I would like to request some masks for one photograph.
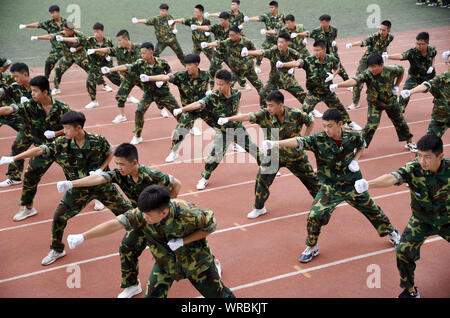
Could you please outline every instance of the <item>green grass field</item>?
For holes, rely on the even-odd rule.
[[[159,14],[159,4],[165,1],[170,7],[169,11],[175,18],[192,16],[193,8],[197,3],[202,3],[208,12],[218,12],[230,9],[231,0],[222,1],[206,0],[137,0],[130,1],[84,0],[73,1],[69,0],[49,1],[45,0],[2,0],[2,18],[0,22],[0,56],[4,56],[14,61],[22,61],[33,67],[42,66],[51,45],[46,41],[30,42],[30,36],[46,34],[45,30],[35,29],[18,30],[19,23],[26,24],[49,19],[48,7],[55,3],[60,6],[62,16],[68,18],[73,12],[67,12],[67,8],[72,4],[78,5],[80,9],[80,29],[87,34],[92,35],[92,27],[95,22],[104,23],[106,36],[112,38],[115,44],[115,35],[119,29],[128,29],[134,42],[155,41],[154,29],[141,24],[135,25],[131,23],[131,17],[146,18]],[[379,5],[381,20],[388,19],[393,23],[392,33],[409,30],[424,30],[430,28],[450,25],[450,9],[419,6],[415,6],[415,0],[358,0],[278,0],[281,13],[295,15],[297,23],[302,23],[308,31],[318,26],[318,17],[325,13],[332,15],[332,24],[338,28],[340,38],[368,35],[377,30],[367,27],[367,21],[372,12],[367,12],[368,6],[372,4]],[[268,0],[241,0],[241,11],[248,16],[255,16],[268,11]],[[259,32],[263,23],[247,23],[244,31],[246,36],[253,40],[258,47],[264,39]],[[192,46],[190,29],[178,24],[178,38],[185,52],[190,52]],[[166,49],[162,55],[174,55],[170,49]],[[217,23],[218,19],[212,17],[212,23]]]

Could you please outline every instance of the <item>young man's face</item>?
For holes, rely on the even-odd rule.
[[[104,37],[104,31],[99,29],[94,29],[93,31],[95,39],[98,41],[103,41]]]
[[[53,20],[59,20],[60,16],[60,12],[58,11],[54,11],[50,12],[50,14]]]
[[[76,137],[79,133],[79,132],[83,130],[83,128],[79,125],[75,126],[70,124],[65,124],[67,125],[63,125],[64,133],[66,138],[68,139],[72,139]]]
[[[326,121],[328,120],[323,120],[322,123],[324,130],[328,136],[334,139],[339,139],[337,138],[341,137],[341,134],[343,123],[342,121],[337,122],[333,120]]]
[[[296,26],[295,27],[295,22],[290,20],[286,20],[285,23],[285,27],[286,27],[291,30],[294,30]]]
[[[231,9],[234,11],[239,10],[239,6],[241,6],[235,2],[232,2],[231,5]]]
[[[418,156],[417,154],[418,161],[421,166],[423,170],[430,171],[436,171],[438,170],[443,158],[444,154],[444,153],[438,154],[440,155],[435,155],[431,150],[425,151],[418,150]]]
[[[128,43],[129,43],[129,39],[126,37],[122,36],[118,36],[117,39],[118,43],[121,48],[123,48],[127,47]]]
[[[114,161],[121,175],[126,176],[124,175],[129,175],[138,165],[138,163],[136,159],[130,162],[126,158],[122,157],[116,157],[115,155],[114,160]]]
[[[196,8],[194,8],[194,15],[197,19],[203,16],[203,12],[200,10]]]
[[[220,25],[225,28],[228,28],[229,26],[229,19],[220,18],[219,21],[220,19]]]
[[[40,102],[44,100],[48,95],[48,91],[47,90],[41,91],[39,87],[35,86],[31,86],[31,93],[33,100]]]
[[[270,115],[274,116],[275,115],[280,115],[283,111],[283,103],[279,103],[275,101],[266,101],[267,107],[267,109]]]
[[[169,210],[169,208],[167,208],[161,211],[159,210],[154,210],[147,212],[143,212],[142,214],[147,224],[155,224],[160,222],[167,217]]]
[[[25,72],[24,73],[18,72],[12,72],[13,77],[16,83],[17,82],[21,87],[30,82],[29,74]]]
[[[326,28],[327,30],[330,25],[330,21],[322,20],[320,22],[319,20],[320,26],[320,27],[324,29]]]
[[[233,31],[231,31],[229,32],[229,36],[231,40],[231,41],[235,42],[239,42],[241,40],[241,36],[240,33],[237,33]]]
[[[141,47],[140,51],[142,59],[147,60],[151,59],[153,56],[154,51],[150,49],[142,48]]]
[[[387,26],[383,25],[380,25],[379,29],[379,33],[381,37],[386,38],[387,35],[389,34],[390,30]]]
[[[231,81],[229,82],[225,80],[216,78],[215,81],[215,85],[217,88],[217,90],[223,94],[224,94],[228,93],[232,85],[232,83]]]
[[[278,7],[274,6],[269,6],[269,12],[273,15],[277,15],[278,9]]]
[[[320,59],[320,58],[324,58],[326,54],[326,48],[323,48],[319,46],[315,46],[317,47],[313,47],[313,52],[314,56],[315,56]]]
[[[416,48],[421,52],[427,52],[427,50],[429,43],[427,41],[423,40],[416,40]]]
[[[189,75],[195,75],[197,72],[199,65],[198,63],[187,63],[186,65],[186,69]]]
[[[65,27],[64,30],[64,32],[65,36],[70,37],[72,37],[74,34],[74,29],[70,29]]]
[[[280,37],[280,38],[277,39],[277,46],[278,50],[283,51],[283,52],[286,51],[289,45],[289,42],[285,39]]]
[[[160,9],[160,16],[164,18],[168,16],[168,10],[164,9]]]
[[[368,68],[372,74],[372,75],[376,76],[380,74],[381,74],[381,73],[383,69],[383,65],[385,64],[379,64],[381,65],[375,64],[371,65],[369,65]]]

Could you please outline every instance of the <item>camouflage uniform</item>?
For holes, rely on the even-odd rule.
[[[175,34],[172,33],[175,25],[169,26],[168,21],[174,19],[170,14],[165,18],[158,16],[147,19],[145,24],[154,26],[157,42],[154,54],[155,56],[159,57],[163,50],[168,46],[173,50],[180,62],[184,65],[184,54]]]
[[[328,32],[324,31],[321,27],[314,29],[308,33],[310,38],[314,39],[316,41],[321,40],[325,41],[327,47],[325,52],[334,56],[337,60],[340,65],[340,69],[339,74],[344,81],[350,79],[342,64],[340,61],[340,58],[338,54],[338,49],[337,45],[333,47],[332,42],[336,40],[338,31],[337,28],[330,26],[330,31]]]
[[[135,229],[142,229],[155,262],[148,281],[145,297],[160,298],[166,298],[173,281],[187,278],[204,297],[227,298],[234,297],[233,293],[223,283],[214,264],[214,258],[207,242],[206,238],[184,245],[175,251],[171,250],[167,244],[170,239],[185,237],[199,230],[208,233],[215,232],[216,224],[213,211],[207,209],[201,210],[191,203],[174,198],[170,202],[168,216],[161,222],[154,224],[147,224],[140,209],[135,209],[117,217],[118,221],[128,230]]]
[[[136,208],[139,195],[147,187],[151,185],[156,184],[167,187],[170,192],[172,189],[174,180],[173,176],[165,174],[140,164],[138,179],[136,183],[130,175],[123,176],[116,168],[112,171],[107,171],[102,174],[109,184],[114,183],[118,185],[130,201],[133,207]],[[132,229],[126,233],[120,245],[119,254],[120,252],[122,279],[121,288],[125,288],[136,285],[139,271],[138,260],[139,256],[141,255],[147,244],[145,236],[141,229]]]
[[[161,88],[157,88],[155,82],[151,81],[149,82],[142,83],[142,86],[144,93],[138,105],[135,115],[135,135],[140,138],[144,124],[144,115],[147,110],[153,101],[156,102],[159,109],[163,109],[165,107],[171,114],[175,108],[180,108],[174,97],[170,92],[168,83],[165,82]],[[165,60],[155,57],[155,65],[149,65],[145,60],[141,59],[132,64],[126,64],[128,71],[129,77],[136,81],[140,81],[140,75],[145,74],[151,76],[171,73],[170,65]]]
[[[431,80],[422,83],[428,87],[427,92],[430,91],[434,97],[433,101],[434,105],[431,116],[431,122],[428,128],[427,133],[433,133],[440,137],[442,137],[450,125],[450,106],[449,108],[450,90],[449,86],[450,84],[450,72],[447,71],[446,73],[440,74],[435,77]]]
[[[367,88],[368,116],[367,123],[362,132],[368,147],[379,124],[383,110],[384,110],[394,125],[399,141],[407,141],[413,136],[410,132],[409,128],[398,103],[397,97],[392,92],[394,85],[395,79],[403,74],[404,71],[402,66],[398,65],[394,65],[392,66],[384,66],[381,74],[374,76],[368,69],[354,78],[359,86],[366,82]]]
[[[362,149],[365,145],[364,139],[359,133],[353,132],[342,131],[342,142],[340,146],[330,137],[324,132],[305,137],[297,137],[299,144],[299,149],[312,151],[315,155],[317,166],[317,173],[321,186],[320,190],[315,198],[308,217],[307,226],[308,235],[305,243],[309,246],[314,246],[317,242],[322,226],[328,224],[330,218],[336,206],[344,201],[362,213],[371,223],[381,237],[385,236],[395,230],[389,220],[378,205],[377,206],[367,191],[358,195],[354,187],[355,181],[362,179],[361,171],[351,172],[348,167],[354,157],[356,149]]]
[[[450,243],[450,201],[449,197],[450,189],[449,183],[450,175],[450,158],[444,158],[437,172],[433,173],[422,169],[418,161],[410,162],[396,171],[391,173],[398,179],[397,185],[404,183],[408,183],[411,194],[411,202],[412,216],[401,237],[400,242],[396,249],[397,255],[397,265],[400,275],[400,286],[405,289],[414,288],[414,273],[416,265],[415,262],[420,259],[420,249],[427,237],[434,235],[439,235]]]
[[[209,86],[210,80],[209,72],[199,69],[199,73],[198,77],[194,78],[189,75],[187,71],[180,71],[174,74],[169,74],[170,80],[169,82],[177,86],[179,91],[182,105],[185,106],[195,102],[204,97]],[[190,112],[183,112],[180,116],[179,120],[172,137],[172,146],[171,150],[177,152],[182,141],[192,128],[196,119],[201,117],[201,111],[192,111]]]
[[[51,42],[51,49],[47,58],[45,62],[45,77],[49,78],[50,74],[52,70],[55,66],[58,61],[63,57],[63,49],[61,43],[55,40],[57,39],[53,39],[49,42]],[[61,17],[61,23],[59,26],[54,19],[43,22],[38,23],[38,28],[46,30],[49,34],[53,34],[58,33],[64,31],[63,23],[67,20]]]
[[[290,42],[289,47],[295,50],[299,53],[301,58],[304,59],[309,56],[310,56],[310,54],[305,44],[303,44],[304,37],[297,36],[297,37],[293,39],[292,40],[292,37]],[[297,24],[294,31],[286,27],[284,27],[280,30],[278,34],[286,33],[290,35],[293,33],[301,33],[305,32],[303,24]]]
[[[386,39],[382,38],[379,33],[375,33],[368,38],[362,40],[362,47],[367,47],[366,51],[360,60],[356,75],[357,76],[362,73],[368,69],[367,62],[368,59],[372,54],[376,53],[381,55],[382,53],[387,51],[387,48],[394,38],[394,36],[389,33]],[[353,102],[356,106],[359,102],[361,93],[363,86],[359,85],[353,88]]]
[[[282,14],[278,14],[276,17],[269,12],[259,16],[259,21],[265,24],[266,30],[273,30],[277,31],[283,28],[284,18],[286,17]],[[266,38],[261,47],[264,50],[272,48],[275,45],[277,45],[277,36],[270,34],[266,34]],[[262,62],[262,57],[256,57],[256,66],[260,66]]]
[[[240,11],[238,9],[238,13],[236,16],[235,14],[232,10],[228,11],[228,12],[230,16],[229,23],[230,21],[230,26],[236,26],[238,27],[244,23],[244,19],[245,15]]]
[[[193,53],[200,55],[201,51],[206,55],[209,60],[212,61],[214,53],[214,48],[209,48],[201,49],[201,42],[211,42],[212,40],[211,34],[207,36],[203,31],[194,30],[192,33],[193,49]],[[194,18],[187,18],[183,19],[183,24],[184,24],[190,27],[191,25],[204,26],[211,26],[211,21],[204,18],[202,22],[199,22],[197,18],[193,17]]]
[[[262,209],[270,194],[269,188],[275,178],[279,168],[286,167],[298,178],[302,181],[314,199],[320,187],[317,176],[309,162],[306,153],[302,150],[298,150],[291,148],[274,148],[267,155],[271,158],[270,162],[263,161],[256,177],[255,192],[255,201],[254,208],[258,209]],[[296,108],[291,108],[284,106],[284,121],[280,123],[277,116],[273,116],[265,109],[259,111],[254,113],[249,113],[251,123],[255,123],[264,128],[265,139],[277,140],[281,140],[295,137],[300,135],[303,125],[309,126],[313,124],[314,120],[312,117]]]
[[[312,111],[319,102],[323,102],[330,108],[335,108],[339,110],[345,123],[351,122],[349,115],[345,108],[335,93],[330,91],[329,88],[333,81],[325,82],[325,80],[328,76],[327,72],[331,73],[339,67],[339,62],[335,56],[326,54],[323,64],[316,56],[311,55],[300,62],[300,68],[304,69],[306,73],[306,86],[308,90],[308,93],[305,98],[302,109],[308,114]]]
[[[141,44],[135,43],[131,43],[131,49],[129,52],[126,48],[116,47],[112,48],[108,48],[108,55],[116,57],[118,65],[131,64],[135,62],[141,58],[140,51]],[[131,78],[126,72],[122,72],[121,77],[122,81],[121,81],[119,89],[116,95],[116,99],[118,103],[118,108],[124,108],[126,100],[134,86],[139,86],[142,90],[142,84],[139,78]]]
[[[262,108],[266,108],[266,102],[265,100],[272,90],[284,89],[294,96],[300,103],[303,103],[306,93],[296,79],[294,74],[288,74],[289,68],[277,68],[275,64],[279,61],[286,63],[300,60],[300,54],[293,49],[289,48],[285,54],[276,47],[269,49],[263,50],[263,57],[269,59],[271,64],[271,71],[269,75],[269,79],[263,88],[260,93],[260,103]]]
[[[403,87],[404,90],[409,90],[421,84],[422,82],[430,80],[436,76],[435,70],[433,69],[432,73],[428,74],[427,73],[428,68],[432,66],[433,60],[437,53],[436,47],[432,46],[428,46],[426,55],[424,57],[421,52],[416,48],[409,49],[408,51],[402,53],[402,60],[408,60],[410,64],[410,67],[408,71],[408,77]],[[409,101],[409,97],[405,99],[400,96],[399,99],[399,103],[403,113],[404,112]]]
[[[202,178],[209,179],[211,174],[217,167],[221,161],[230,143],[234,142],[238,144],[257,160],[260,165],[260,156],[259,148],[254,143],[242,123],[238,122],[230,122],[224,125],[220,126],[217,122],[220,117],[229,117],[237,114],[239,108],[239,104],[241,96],[241,92],[236,89],[232,88],[230,97],[227,97],[218,91],[214,91],[211,95],[205,97],[199,101],[202,105],[201,109],[203,116],[202,118],[215,130],[214,144],[211,152],[206,160],[205,168],[202,174]]]
[[[104,162],[108,155],[112,153],[113,148],[104,136],[85,132],[85,143],[81,148],[77,145],[74,139],[68,139],[64,136],[59,137],[53,142],[39,146],[45,153],[40,156],[51,162],[54,161],[60,165],[68,181],[69,180],[74,180],[89,176],[89,172],[97,170]],[[116,215],[121,214],[133,208],[131,204],[122,196],[114,185],[108,184],[91,187],[73,188],[65,193],[54,214],[52,226],[52,242],[50,248],[60,253],[64,250],[64,244],[62,241],[64,230],[69,219],[75,216],[91,201],[95,199],[99,200]]]
[[[8,106],[12,104],[17,104],[17,105],[21,103],[21,98],[24,97],[31,99],[31,89],[27,89],[23,86],[21,86],[15,82],[12,77],[12,75],[10,79],[4,72],[2,75],[2,86],[0,89],[0,107],[4,106]],[[0,127],[4,124],[8,125],[15,130],[19,132],[23,125],[23,121],[21,117],[15,114],[0,116]],[[3,75],[6,77],[3,80]]]

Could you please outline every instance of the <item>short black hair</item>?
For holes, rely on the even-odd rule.
[[[323,113],[322,120],[329,121],[334,121],[337,123],[339,123],[341,121],[343,121],[341,112],[338,109],[334,108],[329,108]]]
[[[285,18],[284,20],[286,21],[290,21],[295,22],[295,18],[294,15],[290,14],[288,14]]]
[[[104,25],[101,23],[98,22],[93,25],[93,30],[100,30],[104,31]]]
[[[284,32],[282,34],[281,32],[278,36],[278,38],[282,38],[289,42],[290,40],[291,42],[291,38],[290,35]]]
[[[200,56],[197,54],[189,54],[184,57],[183,62],[186,64],[195,63],[199,64],[200,62]]]
[[[29,68],[26,64],[21,62],[13,63],[10,69],[10,72],[17,72],[23,74],[25,73],[30,74],[29,69]]]
[[[231,72],[225,69],[220,69],[220,70],[216,72],[215,76],[217,79],[224,80],[227,82],[231,82],[233,78]]]
[[[379,65],[384,64],[384,63],[383,59],[381,55],[377,53],[373,53],[372,56],[371,54],[367,60],[367,66],[374,65]]]
[[[266,101],[273,101],[277,103],[278,104],[284,103],[284,95],[278,90],[272,90],[268,95],[266,98]]]
[[[326,49],[327,47],[326,42],[323,40],[318,40],[314,42],[313,47],[321,47],[322,49]]]
[[[159,7],[159,9],[169,10],[169,6],[165,3],[162,3]]]
[[[443,143],[442,139],[435,134],[433,133],[429,133],[422,137],[421,137],[417,143],[417,149],[420,151],[427,151],[431,150],[434,155],[439,156],[442,152],[443,154]]]
[[[383,25],[389,28],[390,29],[392,24],[391,23],[389,20],[385,20],[381,22],[381,25]]]
[[[38,87],[41,92],[46,91],[47,91],[48,94],[50,94],[50,87],[49,80],[44,76],[40,75],[31,79],[29,84],[32,86]]]
[[[138,207],[141,212],[145,213],[150,211],[157,210],[161,211],[169,207],[170,201],[170,195],[169,191],[166,187],[159,185],[150,185],[144,189],[141,193],[138,198]]]
[[[230,33],[231,31],[236,33],[240,34],[240,30],[237,25],[234,25],[229,28]]]
[[[240,0],[232,0],[231,3],[236,3],[240,5]]]
[[[49,11],[50,13],[52,12],[56,12],[54,11],[59,12],[60,12],[60,9],[58,5],[52,5],[49,7]]]
[[[67,111],[61,118],[60,123],[63,125],[71,125],[75,127],[79,125],[83,128],[86,121],[85,115],[81,112],[73,111]]]
[[[145,42],[141,44],[141,49],[143,48],[154,51],[154,47],[153,43],[149,42]]]
[[[273,6],[278,7],[279,6],[277,1],[271,1],[270,3],[269,1],[269,6]]]
[[[324,14],[319,17],[319,21],[329,21],[327,22],[331,21],[331,16],[327,14]]]
[[[203,12],[204,12],[204,6],[200,4],[199,4],[194,7],[194,8],[199,10]]]
[[[427,32],[421,32],[416,36],[416,40],[422,40],[428,43],[429,41],[429,33]]]
[[[132,162],[134,160],[138,161],[138,152],[137,148],[133,145],[129,143],[121,143],[116,149],[114,153],[115,158],[116,157],[125,158],[127,161]]]
[[[219,16],[219,18],[225,19],[229,20],[230,19],[230,15],[229,13],[224,11],[225,12],[221,12]]]
[[[128,31],[124,29],[120,30],[116,35],[116,37],[120,37],[118,36],[123,37],[129,39],[130,39],[130,36]]]

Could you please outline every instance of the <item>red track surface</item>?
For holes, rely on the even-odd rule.
[[[237,164],[229,160],[238,157],[229,150],[228,163],[223,162],[214,173],[206,190],[199,192],[195,187],[204,165],[203,159],[192,163],[163,163],[169,151],[171,133],[176,124],[173,118],[162,119],[156,107],[152,106],[147,113],[143,134],[144,142],[138,145],[141,163],[174,175],[183,182],[180,198],[197,203],[198,207],[214,209],[218,225],[217,231],[208,239],[214,253],[222,262],[224,284],[233,289],[236,297],[395,297],[401,292],[394,250],[385,238],[380,238],[367,220],[356,210],[345,204],[337,208],[329,224],[323,228],[320,238],[320,255],[308,264],[300,264],[297,259],[304,248],[307,214],[313,200],[301,182],[285,169],[281,169],[283,176],[276,179],[271,188],[271,195],[266,204],[269,213],[255,220],[246,219],[254,200],[254,182],[258,167],[244,154],[247,163]],[[40,182],[35,202],[38,215],[19,223],[13,222],[12,216],[17,212],[21,186],[0,190],[0,199],[3,203],[0,223],[0,297],[115,297],[120,291],[120,263],[118,249],[123,233],[87,242],[75,250],[66,249],[67,255],[46,268],[39,264],[49,250],[53,212],[62,196],[56,190],[56,182],[64,179],[61,168],[54,164]],[[73,67],[64,76],[61,86],[62,94],[56,98],[68,103],[74,109],[83,111],[87,117],[87,131],[105,135],[114,146],[131,140],[134,127],[135,104],[126,104],[128,121],[117,125],[110,123],[117,113],[114,93],[103,92],[99,86],[98,97],[101,107],[91,110],[83,109],[89,100],[85,87],[86,74],[79,67]],[[416,283],[423,297],[450,297],[450,251],[448,243],[436,236],[423,246],[416,271]],[[362,156],[360,164],[364,178],[369,179],[393,171],[415,157],[397,139],[392,123],[384,114],[380,126],[369,149]],[[411,216],[409,188],[402,186],[369,191],[401,233]],[[429,94],[419,94],[412,97],[405,116],[416,141],[425,133],[429,123],[433,97]],[[83,212],[69,221],[64,235],[80,233],[114,216],[110,211],[94,212],[91,202]],[[439,51],[434,63],[438,74],[444,72],[446,68],[440,56],[442,51],[450,49],[449,27],[429,30],[431,42]],[[364,50],[360,48],[346,50],[344,44],[361,38],[339,40],[340,56],[348,73],[354,74]],[[395,39],[389,49],[390,54],[402,52],[414,45],[415,36],[419,31],[395,33]],[[187,280],[174,283],[168,297],[197,297],[198,293]],[[0,131],[0,155],[8,155],[16,133],[6,125]],[[259,110],[257,92],[242,92],[241,113]],[[147,249],[140,258],[140,281],[145,287],[153,262]],[[81,270],[81,288],[67,288],[66,281],[70,274],[66,268],[77,263]],[[370,274],[366,268],[371,264],[377,264],[381,270],[381,288],[368,288],[366,282]],[[363,127],[366,123],[367,105],[363,93],[360,110],[348,111],[352,119]],[[188,137],[192,144],[202,142],[209,151],[212,136]],[[337,93],[346,107],[351,103],[351,93],[341,88]],[[247,124],[257,143],[263,142],[256,126]],[[267,81],[269,69],[268,61],[264,59],[261,80]],[[286,93],[286,104],[295,107],[300,106],[292,96]],[[174,57],[168,57],[174,71],[183,67]],[[444,137],[445,153],[448,158],[450,140],[448,132]],[[296,70],[297,79],[304,85],[305,76],[303,70]],[[195,125],[202,126],[204,136],[210,128],[198,120]],[[203,153],[195,154],[193,158],[205,157],[209,153],[203,149]],[[320,118],[317,122],[313,132],[321,131]],[[33,69],[32,76],[42,74],[42,69]],[[140,97],[142,92],[136,88],[132,95]],[[308,153],[311,163],[315,166],[314,154]],[[202,68],[207,69],[208,63],[203,56]],[[327,107],[322,103],[317,108],[323,112]],[[171,85],[172,92],[178,98],[178,91]],[[6,174],[7,167],[2,165],[0,172]],[[398,62],[407,69],[408,62]]]

